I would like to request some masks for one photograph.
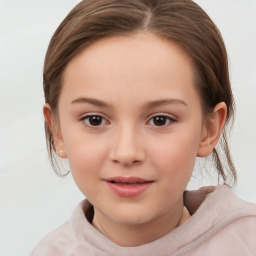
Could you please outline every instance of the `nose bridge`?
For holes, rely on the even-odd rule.
[[[112,146],[110,156],[111,160],[127,165],[128,164],[137,163],[143,161],[145,156],[145,153],[143,149],[141,134],[139,130],[139,128],[134,125],[126,123],[122,123],[116,127],[113,137]]]

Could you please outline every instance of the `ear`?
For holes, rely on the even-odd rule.
[[[213,151],[220,137],[221,133],[226,121],[227,109],[227,105],[223,102],[216,104],[212,114],[205,118],[204,127],[203,126],[202,136],[200,144],[198,148],[197,156],[200,157],[205,157],[210,155]]]
[[[50,105],[47,103],[46,103],[43,108],[43,112],[45,120],[52,134],[55,151],[56,154],[61,158],[67,158],[67,156],[65,151],[64,144],[60,129],[59,123],[55,119],[52,114]]]

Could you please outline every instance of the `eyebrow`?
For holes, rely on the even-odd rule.
[[[183,100],[177,99],[160,99],[162,100],[158,100],[150,101],[145,105],[147,109],[150,108],[155,108],[161,106],[172,104],[179,104],[183,105],[187,107],[187,105]],[[80,97],[71,102],[72,104],[79,103],[88,103],[95,106],[103,108],[110,108],[111,106],[105,102],[94,98]]]
[[[160,100],[152,101],[148,103],[147,102],[146,108],[154,108],[160,106],[168,105],[173,104],[181,104],[187,107],[186,101],[185,103],[183,100],[177,99],[162,99]]]
[[[74,100],[71,102],[72,104],[79,103],[88,103],[95,106],[100,107],[109,107],[109,105],[103,101],[97,99],[91,98],[82,97],[78,98]]]

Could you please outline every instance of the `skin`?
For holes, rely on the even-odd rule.
[[[95,214],[93,224],[114,242],[122,246],[136,246],[151,242],[165,235],[177,226],[182,216],[183,208],[183,193],[192,174],[196,156],[204,157],[210,154],[217,142],[224,124],[226,115],[226,106],[223,102],[217,105],[210,116],[204,116],[201,106],[200,98],[194,83],[194,71],[191,59],[176,44],[149,33],[140,33],[125,37],[119,36],[99,40],[85,49],[71,60],[64,73],[61,95],[59,99],[58,114],[58,121],[54,121],[49,104],[44,105],[45,119],[52,130],[57,154],[63,158],[68,158],[73,177],[78,187],[87,198],[94,206]],[[137,177],[153,181],[152,185],[140,195],[133,197],[120,197],[111,191],[104,180],[114,176],[131,177]],[[93,126],[88,115],[101,116],[98,126]],[[155,122],[155,116],[165,116],[160,124]]]

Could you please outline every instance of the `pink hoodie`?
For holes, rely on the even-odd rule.
[[[163,237],[151,243],[135,247],[121,247],[112,242],[92,226],[85,216],[91,213],[92,207],[87,200],[82,201],[75,209],[70,220],[44,238],[33,251],[31,256],[90,256],[94,255],[101,256],[169,256],[171,255],[176,256],[180,255],[187,256],[256,256],[256,205],[237,198],[228,186],[223,185],[216,187],[204,187],[197,191],[185,192],[184,197],[184,201],[187,208],[192,215],[186,222]]]

